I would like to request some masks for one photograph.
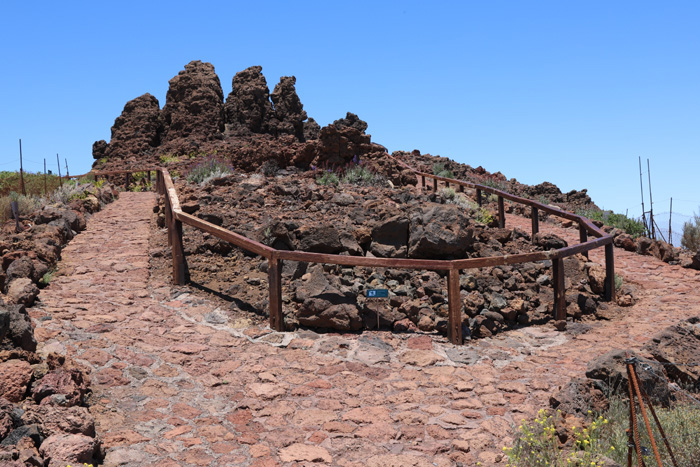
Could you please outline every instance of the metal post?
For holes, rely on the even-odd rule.
[[[70,178],[69,171],[67,163],[67,158],[64,158],[65,163],[66,173],[67,181]]]
[[[614,301],[616,293],[615,288],[615,280],[614,257],[614,250],[613,245],[611,240],[611,243],[605,245],[606,272],[605,283],[605,301]]]
[[[481,208],[482,204],[482,192],[480,188],[476,188],[476,197],[477,203]]]
[[[23,163],[22,152],[21,139],[19,139],[20,162],[20,191],[23,196],[26,196],[26,191],[23,174]]]
[[[552,260],[553,274],[554,298],[554,316],[556,321],[566,320],[566,312],[565,307],[566,303],[565,292],[565,276],[563,260],[562,258],[556,258]]]
[[[58,170],[59,184],[61,188],[62,186],[62,178],[61,174],[60,165],[59,155],[57,153],[57,162]]]
[[[462,306],[460,294],[459,270],[454,269],[449,270],[448,283],[448,311],[449,315],[448,322],[448,338],[453,345],[463,345],[462,326],[462,318],[461,314]]]
[[[504,201],[502,196],[498,196],[498,205],[499,227],[501,228],[505,228],[505,218]]]
[[[284,331],[284,321],[282,309],[281,265],[281,261],[274,257],[269,259],[268,273],[269,293],[269,302],[270,328],[276,331]]]
[[[579,223],[579,229],[580,243],[583,243],[587,242],[588,238],[588,233],[586,228],[584,224],[583,223]],[[590,252],[586,251],[582,254],[587,258],[589,258],[589,253]]]
[[[532,207],[531,219],[532,229],[532,238],[533,242],[534,240],[535,235],[539,232],[539,212],[538,208],[534,207]]]
[[[44,157],[44,196],[46,196],[48,195],[47,188],[47,177],[46,164],[46,160]]]
[[[182,240],[183,233],[182,222],[174,218],[174,215],[172,218],[172,232],[171,236],[172,240],[173,279],[174,285],[184,285],[186,282],[186,267],[183,243],[183,238]]]

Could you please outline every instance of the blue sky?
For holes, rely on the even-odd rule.
[[[0,7],[0,40],[3,66],[0,75],[0,170],[17,169],[18,138],[22,138],[27,170],[39,170],[44,156],[55,166],[55,153],[67,158],[72,173],[88,171],[92,162],[91,145],[96,139],[109,139],[109,129],[127,101],[149,91],[164,105],[168,81],[193,59],[213,62],[227,95],[234,73],[252,65],[261,65],[271,89],[284,74],[297,76],[297,90],[308,114],[324,125],[352,111],[368,122],[373,140],[393,150],[413,150],[444,156],[533,184],[548,180],[566,190],[586,188],[599,206],[635,216],[641,214],[638,157],[651,160],[655,211],[668,211],[668,199],[674,197],[674,211],[689,214],[698,210],[700,159],[700,2],[599,1],[325,2],[152,2],[22,2],[9,0]]]

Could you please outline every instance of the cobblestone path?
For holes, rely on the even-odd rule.
[[[502,464],[499,451],[510,438],[510,425],[546,406],[551,393],[573,376],[581,376],[588,360],[612,348],[637,348],[657,330],[699,312],[698,273],[615,249],[618,273],[644,287],[646,296],[619,321],[598,321],[585,334],[559,333],[549,326],[512,331],[459,348],[429,337],[370,332],[359,335],[321,335],[307,331],[282,334],[256,327],[237,330],[223,311],[199,297],[171,290],[168,277],[149,277],[148,235],[154,197],[149,193],[122,193],[119,199],[91,218],[86,229],[65,248],[60,266],[62,272],[40,296],[42,304],[32,312],[40,347],[69,355],[89,370],[94,392],[92,409],[106,454],[105,465],[158,466],[309,465],[313,463],[348,466],[405,466]],[[542,227],[575,241],[578,233],[542,223]],[[508,225],[529,230],[529,220],[508,215]]]

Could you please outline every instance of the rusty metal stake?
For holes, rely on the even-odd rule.
[[[627,362],[628,385],[630,408],[630,426],[628,436],[632,436],[632,443],[628,441],[628,445],[633,444],[636,452],[638,467],[643,467],[643,461],[639,439],[639,435],[637,427],[635,408],[634,409],[635,402],[631,372],[632,364],[630,359],[628,357]],[[628,467],[632,467],[632,451],[631,446],[628,446]]]
[[[631,377],[636,394],[639,401],[640,408],[649,437],[656,460],[659,467],[663,467],[663,465],[660,456],[646,411],[644,403],[641,394],[639,386],[636,375],[636,371],[632,363],[628,363],[628,372],[631,372]]]
[[[664,430],[657,416],[654,408],[649,397],[645,391],[643,386],[638,386],[642,396],[647,405],[648,405],[663,440],[666,448],[671,458],[674,467],[678,467],[678,465],[674,455],[670,444],[668,440]]]

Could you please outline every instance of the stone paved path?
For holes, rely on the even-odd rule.
[[[698,273],[615,249],[618,272],[645,288],[645,297],[621,321],[593,323],[591,331],[577,336],[554,331],[552,327],[528,328],[458,348],[428,337],[371,332],[360,335],[320,335],[306,331],[279,335],[259,328],[236,329],[222,310],[198,297],[173,291],[165,278],[149,278],[148,235],[154,197],[148,193],[122,193],[120,199],[92,217],[86,230],[63,251],[62,272],[40,296],[42,304],[32,312],[42,350],[67,353],[90,370],[94,393],[92,410],[106,452],[105,465],[147,466],[308,465],[314,463],[348,466],[427,465],[500,465],[500,448],[510,440],[510,425],[546,406],[550,393],[573,376],[581,376],[588,360],[614,347],[637,348],[657,330],[699,312]],[[543,230],[553,231],[574,241],[578,232],[542,224]],[[508,215],[508,224],[529,229],[529,220]]]

